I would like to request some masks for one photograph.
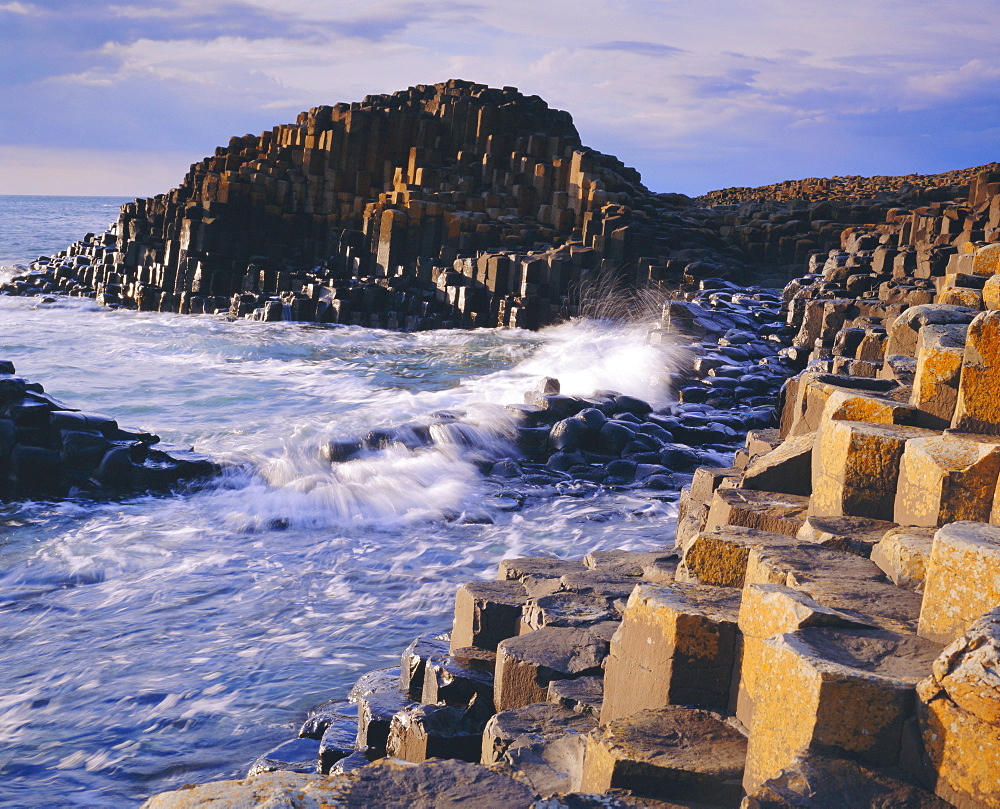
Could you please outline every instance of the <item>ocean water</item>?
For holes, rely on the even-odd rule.
[[[133,200],[129,198],[108,197],[6,196],[0,194],[0,265],[25,264],[43,255],[51,255],[83,237],[88,232],[103,232],[111,222],[117,219],[120,206]]]
[[[662,380],[679,350],[644,344],[645,328],[580,320],[534,333],[515,330],[446,331],[411,334],[291,323],[227,323],[223,318],[111,311],[79,299],[40,300],[0,297],[0,356],[68,404],[154,431],[167,441],[190,444],[227,465],[227,473],[207,486],[168,497],[138,497],[120,502],[29,502],[0,507],[0,806],[123,806],[186,783],[243,776],[255,757],[295,734],[309,707],[345,694],[361,672],[395,663],[404,646],[420,632],[449,628],[454,589],[465,580],[494,578],[499,559],[533,554],[579,557],[596,548],[652,549],[672,545],[673,495],[547,487],[520,488],[523,506],[512,510],[508,489],[477,472],[477,457],[510,453],[511,424],[502,405],[517,402],[544,376],[557,376],[568,394],[613,388],[663,405],[671,395]],[[0,265],[24,262],[107,226],[122,199],[0,197]],[[437,431],[435,446],[411,451],[398,448],[334,466],[320,458],[323,443],[401,424],[431,423],[442,410],[456,414],[452,426]]]

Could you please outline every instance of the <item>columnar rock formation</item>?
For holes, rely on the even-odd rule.
[[[217,473],[218,467],[189,447],[160,443],[159,437],[145,430],[121,426],[111,416],[81,411],[45,393],[42,385],[17,376],[12,362],[0,360],[0,502],[14,499],[64,497],[111,497],[149,490],[163,491]]]
[[[90,296],[109,306],[187,313],[218,312],[259,320],[294,320],[401,329],[503,325],[534,328],[586,311],[587,289],[667,287],[708,277],[785,282],[811,254],[836,248],[845,225],[876,225],[906,203],[936,204],[966,196],[974,170],[925,177],[804,180],[761,189],[726,189],[693,201],[682,195],[649,193],[633,168],[582,145],[570,116],[512,88],[497,89],[456,80],[301,113],[296,123],[237,138],[191,168],[181,185],[167,193],[127,204],[107,234],[92,234],[51,258],[43,258],[0,291],[17,294],[62,293]]]
[[[629,283],[663,276],[667,267],[652,224],[665,204],[642,187],[638,173],[614,158],[584,147],[568,113],[552,110],[540,98],[456,80],[301,113],[296,123],[236,139],[192,167],[181,186],[168,193],[126,205],[111,232],[70,250],[75,260],[54,280],[73,279],[75,287],[95,293],[101,302],[153,310],[192,312],[230,310],[235,317],[255,313],[262,320],[291,319],[400,328],[440,326],[539,325],[566,313],[567,296],[585,274],[607,262]]]
[[[700,342],[698,356],[675,379],[679,401],[668,415],[607,391],[590,399],[561,396],[553,380],[529,396],[519,437],[528,460],[556,473],[604,483],[669,488],[749,426],[730,466],[696,468],[681,494],[675,535],[665,526],[663,547],[647,553],[600,552],[580,560],[504,559],[496,579],[459,588],[451,631],[417,637],[394,668],[364,675],[347,698],[319,706],[295,738],[261,757],[245,779],[153,797],[149,807],[315,799],[335,806],[384,805],[505,807],[648,806],[653,800],[712,807],[1000,807],[1000,174],[995,165],[929,178],[843,178],[710,194],[711,210],[647,192],[622,164],[580,147],[568,118],[516,93],[452,82],[307,115],[295,126],[246,140],[195,167],[182,189],[125,210],[114,232],[90,240],[12,283],[12,291],[90,290],[106,303],[175,309],[418,328],[430,325],[539,325],[571,308],[565,292],[589,270],[613,269],[628,281],[671,281],[675,287],[651,340],[683,333]],[[776,296],[709,276],[797,262],[810,269]],[[784,384],[774,428],[763,428],[775,378],[799,371]],[[330,460],[342,460],[361,445],[330,446]],[[41,412],[23,390],[16,414]],[[736,407],[736,418],[715,417],[713,408]],[[519,474],[510,458],[494,474]],[[387,120],[410,122],[400,135]]]
[[[786,383],[778,428],[750,430],[731,467],[697,469],[682,495],[675,542],[649,553],[601,552],[574,562],[540,557],[503,560],[496,581],[467,583],[457,593],[452,633],[419,637],[403,655],[400,668],[362,677],[347,702],[329,704],[305,722],[301,739],[273,750],[255,765],[248,779],[155,797],[150,807],[195,805],[206,798],[281,797],[300,789],[342,806],[378,790],[426,806],[445,805],[419,796],[430,789],[468,806],[646,806],[651,801],[719,807],[1000,807],[1000,515],[1000,414],[996,396],[1000,349],[1000,191],[995,176],[984,172],[973,179],[968,201],[892,212],[882,224],[843,230],[841,248],[810,262],[815,271],[786,287],[784,311],[796,344],[780,351],[786,362],[809,366]],[[688,299],[667,304],[662,328],[705,334],[709,310]],[[332,777],[260,774],[294,768],[318,769]],[[703,281],[680,296],[698,300],[719,281]],[[407,761],[411,790],[400,787]]]

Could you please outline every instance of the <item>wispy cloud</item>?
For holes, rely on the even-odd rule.
[[[0,13],[4,12],[26,16],[38,13],[38,9],[32,5],[19,2],[10,2],[0,4]]]
[[[618,51],[640,56],[660,58],[671,56],[684,52],[683,49],[659,43],[654,42],[627,40],[617,40],[593,44],[586,47],[593,50]]]
[[[921,162],[968,165],[996,158],[996,125],[1000,117],[1000,69],[991,10],[980,0],[952,0],[943,26],[937,4],[898,0],[842,0],[833,8],[823,0],[766,0],[744,5],[720,0],[551,0],[506,0],[503,4],[458,0],[372,0],[364,5],[308,0],[124,0],[109,4],[83,0],[0,0],[0,144],[37,144],[49,148],[188,150],[193,161],[235,133],[261,130],[293,118],[300,109],[457,77],[499,86],[514,85],[572,113],[585,141],[638,167],[653,188],[692,191],[824,173],[891,173],[897,169],[925,170]]]

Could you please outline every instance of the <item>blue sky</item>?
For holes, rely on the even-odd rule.
[[[189,166],[235,136],[292,121],[300,110],[452,78],[517,88],[571,112],[585,143],[638,168],[650,189],[694,194],[729,185],[755,185],[810,176],[928,173],[1000,160],[1000,50],[997,46],[998,0],[839,0],[506,0],[501,3],[377,0],[365,4],[298,0],[132,0],[109,4],[79,0],[0,0],[0,193],[152,195],[176,186]]]

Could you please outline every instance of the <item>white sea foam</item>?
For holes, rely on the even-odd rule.
[[[533,354],[513,366],[462,380],[453,389],[430,391],[383,389],[372,395],[366,411],[375,406],[380,412],[382,426],[410,421],[431,424],[431,446],[414,449],[397,445],[331,466],[319,460],[318,438],[350,438],[338,424],[327,430],[313,426],[293,429],[281,453],[257,462],[262,481],[225,498],[236,501],[228,511],[227,525],[238,530],[259,531],[277,523],[319,526],[361,522],[379,524],[420,521],[477,509],[485,493],[473,461],[494,460],[514,454],[512,443],[516,426],[512,414],[501,406],[518,402],[545,377],[559,378],[564,393],[586,397],[599,390],[614,390],[663,406],[669,399],[669,373],[678,361],[681,348],[650,344],[645,340],[648,327],[577,320],[541,331]],[[396,343],[456,347],[469,344],[477,335],[460,332],[434,332],[412,336],[396,335],[389,339]],[[319,365],[309,374],[309,390],[319,396],[333,396],[338,380],[328,379]],[[435,414],[442,410],[461,412],[459,420],[434,423]]]
[[[586,395],[604,387],[662,404],[669,395],[663,378],[674,354],[645,343],[643,329],[580,321],[534,333],[511,330],[403,334],[285,324],[228,323],[218,318],[111,312],[80,301],[65,309],[37,310],[26,300],[0,299],[8,350],[19,371],[76,407],[104,413],[241,464],[212,486],[183,496],[88,504],[25,504],[4,514],[7,535],[0,543],[0,614],[5,632],[3,672],[18,689],[0,702],[0,739],[5,743],[4,761],[29,763],[23,770],[4,770],[5,789],[25,806],[45,799],[56,774],[65,789],[111,806],[138,803],[149,792],[238,774],[241,766],[291,734],[308,706],[344,694],[360,671],[391,663],[417,633],[447,629],[457,583],[495,576],[499,558],[524,555],[576,557],[601,548],[644,549],[669,545],[672,505],[612,491],[574,500],[539,486],[515,513],[492,504],[501,484],[478,473],[488,459],[510,454],[513,423],[503,404],[518,403],[543,375],[558,377],[567,393]],[[323,443],[405,425],[434,426],[430,446],[389,446],[337,465],[321,459]],[[494,524],[473,524],[470,517],[490,516]]]

